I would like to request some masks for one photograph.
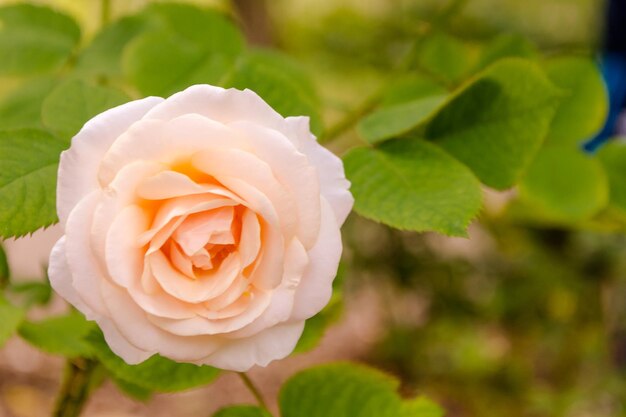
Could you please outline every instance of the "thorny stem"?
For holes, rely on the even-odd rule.
[[[98,363],[94,360],[83,358],[69,359],[67,363],[66,373],[59,393],[56,402],[52,417],[78,417],[80,414],[89,396],[92,386],[92,378]]]
[[[238,372],[237,374],[239,375],[245,385],[250,391],[257,401],[262,408],[268,409],[267,405],[259,389],[249,377],[246,373]]]

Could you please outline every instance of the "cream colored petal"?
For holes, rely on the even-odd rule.
[[[232,337],[248,337],[258,333],[263,330],[289,320],[291,316],[294,305],[295,291],[303,275],[307,269],[309,262],[307,253],[303,246],[297,239],[293,239],[290,243],[286,252],[284,274],[280,287],[272,292],[272,300],[270,305],[259,318],[247,326],[234,333]]]
[[[145,244],[150,243],[150,247],[148,254],[152,253],[159,249],[174,232],[184,221],[188,215],[227,206],[232,206],[238,204],[235,200],[206,195],[192,195],[177,198],[166,201],[159,209],[150,229],[138,237],[140,244]]]
[[[96,257],[100,262],[103,269],[107,269],[104,261],[106,257],[105,251],[106,237],[117,214],[127,206],[135,204],[139,202],[138,196],[136,192],[136,187],[146,178],[154,175],[164,169],[163,165],[154,162],[146,161],[137,161],[123,168],[118,174],[112,183],[102,192],[101,201],[95,209],[91,226],[91,245]]]
[[[242,298],[249,298],[250,294],[249,291],[249,283],[248,279],[240,275],[231,285],[230,287],[219,296],[212,299],[204,303],[205,308],[197,313],[207,318],[226,318],[221,314],[214,315],[220,312]]]
[[[72,279],[72,273],[67,263],[65,243],[67,238],[64,235],[54,246],[50,254],[50,259],[48,269],[48,275],[52,288],[68,302],[80,311],[86,316],[92,319],[97,316],[93,311],[82,299],[78,294],[73,286]]]
[[[94,211],[101,200],[100,191],[96,190],[88,195],[79,202],[69,215],[65,228],[66,236],[66,255],[69,267],[72,273],[73,286],[80,297],[97,315],[107,315],[100,292],[94,289],[99,288],[99,282],[106,279],[106,275],[100,263],[94,254],[90,245],[90,236],[89,232],[93,218]]]
[[[276,178],[270,166],[253,154],[236,149],[213,149],[196,153],[191,160],[193,166],[202,171],[214,177],[230,190],[238,195],[248,202],[252,201],[247,195],[252,187],[267,198],[279,217],[280,226],[286,238],[290,238],[295,235],[298,218],[297,208],[293,197]],[[240,187],[243,182],[246,187]]]
[[[197,114],[187,114],[170,121],[163,121],[146,118],[134,124],[123,134],[119,137],[102,158],[98,178],[103,187],[108,185],[119,171],[125,166],[135,161],[146,160],[157,162],[170,166],[185,162],[196,152],[211,148],[219,148],[236,147],[238,143],[243,143],[232,129],[216,121],[208,119]]]
[[[246,267],[256,260],[260,250],[261,244],[261,230],[259,220],[254,212],[250,210],[245,210],[242,216],[242,228],[240,242],[238,248],[242,262],[242,266]]]
[[[108,231],[106,239],[105,258],[109,276],[116,284],[126,288],[133,286],[140,281],[144,265],[145,248],[140,245],[138,241],[138,236],[145,231],[149,226],[150,219],[142,209],[134,204],[123,209],[114,219]]]
[[[128,288],[128,293],[137,305],[147,313],[157,316],[173,319],[182,319],[194,317],[196,315],[195,310],[196,306],[193,304],[186,303],[179,300],[166,293],[158,286],[149,294],[145,292],[141,284],[135,283],[132,287]],[[148,265],[145,272],[150,273]]]
[[[162,355],[177,361],[192,362],[210,354],[220,347],[221,342],[213,337],[208,336],[198,337],[180,337],[164,331],[149,321],[146,312],[137,305],[125,290],[106,281],[102,281],[100,288],[108,310],[108,316],[117,330],[133,347],[150,352],[158,352]],[[114,352],[126,360],[130,360],[130,352],[121,350]]]
[[[302,117],[288,117],[286,120],[297,140],[299,151],[305,154],[312,165],[316,168],[319,179],[320,189],[322,195],[328,202],[332,208],[339,226],[341,226],[350,212],[354,203],[354,199],[349,191],[350,186],[350,182],[346,179],[343,164],[340,158],[319,144],[316,139],[310,132],[308,118]]]
[[[257,94],[250,90],[225,89],[208,85],[194,85],[181,92],[175,94],[148,113],[147,117],[169,120],[190,113],[197,113],[207,118],[224,123],[229,123],[239,121],[247,121],[260,124],[275,129],[285,128],[284,118],[273,109],[261,98]]]
[[[216,243],[214,242],[209,242],[211,235],[216,232],[228,231],[230,234],[231,225],[234,218],[234,210],[232,206],[229,206],[190,215],[182,223],[174,232],[171,237],[176,241],[187,256],[192,256],[208,243]],[[234,243],[231,233],[231,243]]]
[[[270,295],[267,293],[258,292],[250,295],[251,298],[250,303],[242,313],[233,317],[226,318],[218,320],[210,320],[203,317],[197,316],[193,318],[180,320],[173,320],[157,317],[150,317],[150,320],[159,327],[173,334],[183,336],[190,337],[204,335],[223,335],[229,332],[234,332],[251,323],[259,317],[268,307],[270,303]]]
[[[175,269],[161,251],[157,251],[149,256],[148,261],[155,278],[162,288],[168,293],[182,301],[193,303],[203,302],[218,296],[226,290],[238,276],[240,272],[240,261],[236,253],[230,254],[222,263],[219,268],[204,273],[195,280],[189,278]]]
[[[114,141],[135,122],[143,117],[147,111],[164,100],[157,97],[150,97],[130,102],[108,110],[96,116],[87,122],[72,140],[70,148],[61,154],[57,185],[57,210],[61,224],[65,224],[70,212],[77,203],[88,194],[94,190],[100,188],[97,178],[97,172],[101,160]]]
[[[182,252],[178,245],[174,242],[170,241],[171,242],[170,247],[170,260],[177,269],[188,277],[194,279],[196,278],[193,269],[193,265],[191,259]],[[209,267],[213,265],[210,264],[210,256],[209,259]]]
[[[239,122],[228,125],[234,130],[238,132],[247,139],[252,147],[251,152],[270,166],[275,177],[288,191],[292,195],[297,207],[298,217],[297,234],[306,249],[312,247],[317,238],[320,221],[320,211],[319,200],[320,188],[316,168],[310,164],[308,159],[305,155],[298,151],[294,144],[285,136],[281,132],[248,122]]]
[[[136,365],[146,360],[158,352],[154,349],[150,351],[139,349],[128,341],[120,332],[111,320],[106,317],[99,317],[96,320],[103,333],[106,343],[114,353],[122,358],[128,365]]]
[[[208,192],[213,188],[205,184],[198,184],[184,174],[170,170],[164,171],[144,180],[137,188],[137,194],[144,199],[157,200],[162,200],[186,195],[201,194]]]
[[[310,262],[297,288],[292,316],[292,320],[305,320],[318,313],[330,300],[332,293],[332,283],[336,275],[342,251],[341,235],[331,206],[322,198],[322,223],[317,244],[307,252]]]
[[[294,349],[304,329],[304,321],[274,326],[250,338],[232,339],[209,356],[197,362],[199,364],[204,364],[228,370],[239,372],[244,372],[256,365],[266,367],[271,361],[282,359],[289,355]]]

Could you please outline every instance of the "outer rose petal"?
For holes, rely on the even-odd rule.
[[[205,364],[219,368],[242,372],[246,371],[255,365],[266,366],[271,362],[275,360],[282,359],[290,354],[294,349],[301,335],[304,328],[304,321],[294,323],[282,324],[268,329],[252,337],[239,339],[234,339],[223,346],[213,354],[197,362],[199,364]]]
[[[72,274],[67,263],[66,252],[66,237],[64,236],[57,241],[52,250],[50,256],[50,260],[48,268],[48,274],[52,288],[66,300],[88,317],[94,317],[93,311],[82,301],[72,283]]]
[[[87,122],[84,126],[74,137],[70,148],[62,153],[59,167],[57,191],[57,211],[61,224],[65,224],[72,208],[86,195],[99,187],[97,174],[102,158],[114,141],[135,122],[143,117],[147,111],[165,99],[158,97],[148,97],[143,99],[130,102],[108,110],[96,116]]]
[[[342,248],[341,235],[330,205],[322,198],[322,223],[317,243],[307,254],[312,261],[304,274],[296,292],[293,311],[291,320],[305,320],[318,313],[329,301],[332,295],[332,283],[336,275],[341,255]]]
[[[194,85],[181,92],[174,94],[165,101],[151,110],[146,117],[164,120],[170,120],[183,115],[194,114],[199,114],[207,118],[226,124],[239,121],[246,121],[279,130],[285,130],[285,119],[273,109],[261,98],[254,92],[250,90],[226,89],[209,85]]]
[[[291,130],[297,137],[298,149],[308,157],[310,162],[316,167],[320,183],[320,190],[322,195],[330,204],[334,212],[339,226],[342,225],[350,212],[354,203],[354,199],[349,191],[350,186],[350,182],[346,179],[343,164],[340,158],[319,144],[315,138],[310,132],[309,125],[309,119],[306,117],[289,117],[285,120],[290,126]]]

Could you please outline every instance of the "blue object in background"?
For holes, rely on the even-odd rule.
[[[609,113],[603,129],[592,139],[587,142],[583,145],[584,150],[591,153],[595,152],[598,148],[612,137],[615,131],[618,118],[621,113],[626,102],[626,54],[614,53],[607,53],[602,57],[601,68],[608,92],[609,98]]]
[[[591,153],[595,152],[598,148],[612,137],[615,132],[618,119],[626,103],[626,0],[609,0],[606,18],[605,35],[601,68],[609,96],[609,114],[603,128],[598,135],[583,145],[584,150]]]

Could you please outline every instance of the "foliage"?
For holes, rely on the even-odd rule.
[[[312,131],[343,159],[358,214],[386,226],[374,225],[354,216],[348,225],[349,285],[361,285],[373,270],[381,279],[374,288],[398,287],[406,297],[428,297],[429,322],[423,328],[392,315],[402,302],[388,302],[390,328],[370,358],[402,377],[404,394],[417,388],[471,415],[566,415],[568,398],[614,391],[612,376],[592,387],[583,380],[590,363],[606,373],[604,329],[596,323],[603,319],[602,300],[623,289],[615,271],[623,266],[615,259],[606,260],[595,248],[616,251],[615,247],[587,241],[583,230],[626,231],[626,145],[616,141],[594,155],[584,155],[578,146],[602,128],[607,111],[607,94],[591,54],[548,54],[527,37],[516,33],[499,33],[458,14],[465,2],[455,0],[394,9],[377,21],[340,8],[324,20],[301,16],[317,30],[291,30],[293,21],[275,28],[283,49],[247,45],[237,14],[187,4],[154,2],[143,9],[111,21],[90,37],[71,16],[43,5],[19,4],[0,7],[0,76],[7,86],[0,95],[0,238],[20,237],[55,223],[56,174],[59,156],[86,121],[104,110],[147,95],[168,96],[191,85],[203,83],[255,91],[283,116],[309,116]],[[155,355],[139,365],[128,365],[110,350],[97,326],[76,312],[37,321],[29,319],[28,309],[48,304],[52,291],[47,281],[12,282],[4,253],[0,248],[0,346],[16,334],[42,351],[70,358],[88,358],[128,396],[147,401],[154,392],[175,392],[211,383],[220,372],[210,367],[183,364]],[[398,393],[400,380],[363,365],[343,363],[310,368],[293,376],[284,384],[278,400],[282,417],[318,416],[441,417],[444,410],[423,396],[404,400]],[[480,227],[496,242],[497,252],[475,262],[452,260],[429,249],[430,237],[409,232],[430,232],[468,237],[468,228],[481,212]],[[343,311],[344,281],[338,277],[330,304],[318,315],[308,320],[296,352],[312,350]],[[236,405],[219,411],[213,417],[270,417],[263,407]],[[483,191],[489,188],[508,192],[504,211],[494,213]],[[367,240],[366,227],[376,230],[370,244],[379,251],[364,253],[358,239]],[[607,321],[611,332],[619,333],[620,310]],[[490,388],[472,393],[477,380]],[[559,373],[579,382],[556,381]],[[460,383],[445,383],[452,374]],[[509,351],[496,343],[505,339]]]

